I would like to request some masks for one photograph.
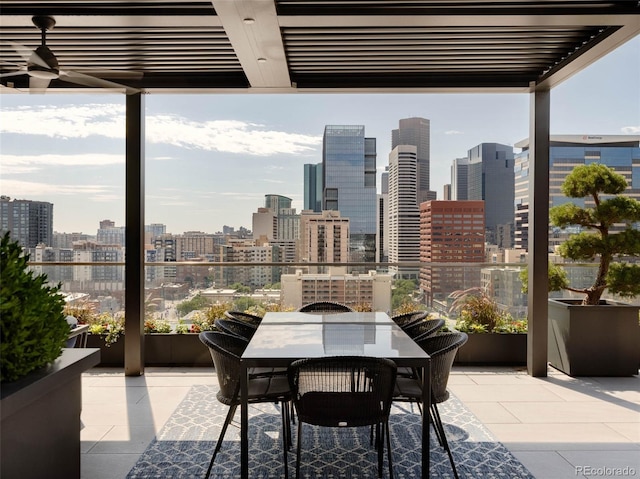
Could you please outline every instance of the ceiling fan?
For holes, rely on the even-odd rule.
[[[57,79],[67,82],[96,88],[125,90],[127,94],[140,92],[139,90],[126,85],[113,82],[100,77],[108,76],[113,78],[135,80],[142,78],[142,72],[115,71],[111,70],[91,71],[83,72],[71,70],[61,69],[55,55],[46,44],[46,32],[55,26],[55,19],[50,16],[37,15],[32,17],[32,22],[41,32],[41,45],[34,50],[14,42],[7,42],[24,60],[27,64],[19,64],[3,61],[3,64],[17,67],[17,70],[0,74],[0,78],[29,74],[29,93],[44,93],[52,80]]]

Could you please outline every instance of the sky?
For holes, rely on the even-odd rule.
[[[303,209],[303,164],[322,162],[322,137],[325,125],[365,125],[365,136],[377,139],[377,167],[380,174],[388,163],[392,133],[400,119],[417,116],[431,120],[431,187],[442,199],[443,185],[450,182],[450,164],[478,144],[494,142],[511,145],[529,137],[529,94],[348,94],[334,95],[287,94],[281,95],[233,94],[149,95],[145,95],[146,113],[145,177],[146,183],[145,223],[164,223],[168,232],[201,231],[211,233],[221,231],[223,226],[251,228],[252,214],[264,205],[265,193],[289,196],[298,212]],[[108,219],[124,226],[125,95],[107,94],[0,94],[0,193],[17,199],[48,201],[54,203],[54,231],[95,234],[101,220]],[[551,134],[602,135],[640,135],[640,37],[635,38],[551,91]]]

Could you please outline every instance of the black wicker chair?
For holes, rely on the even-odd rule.
[[[414,341],[418,342],[421,340],[436,334],[439,329],[445,324],[445,320],[437,318],[439,319],[434,319],[422,320],[411,325],[406,328],[405,331]]]
[[[319,312],[328,313],[351,312],[355,311],[350,307],[342,303],[327,301],[316,301],[303,306],[298,309],[299,312]]]
[[[230,319],[226,318],[220,318],[215,321],[216,328],[224,332],[238,336],[242,337],[248,341],[252,338],[255,333],[257,329],[247,323],[240,321]]]
[[[425,319],[429,314],[425,311],[413,311],[413,312],[398,314],[391,317],[391,318],[398,326],[404,330],[407,327],[417,323]]]
[[[289,366],[289,382],[298,419],[296,478],[300,477],[300,467],[302,423],[327,427],[345,427],[376,426],[379,430],[376,443],[378,454],[378,477],[382,477],[385,432],[388,456],[389,476],[393,478],[392,459],[388,423],[393,392],[396,376],[396,364],[388,359],[368,357],[336,356],[337,357],[312,358],[295,361]]]
[[[240,388],[240,379],[242,372],[240,361],[241,356],[248,342],[236,336],[216,331],[207,331],[199,333],[199,338],[209,349],[218,378],[219,388],[217,399],[222,403],[230,407],[204,478],[208,478],[228,427],[235,414],[237,407],[241,403]],[[285,478],[288,477],[287,451],[291,441],[291,433],[289,423],[289,409],[287,405],[291,400],[291,393],[286,375],[277,377],[250,377],[248,384],[248,391],[247,400],[249,404],[281,402]]]
[[[448,454],[454,475],[456,479],[458,476],[453,457],[447,441],[442,421],[438,411],[437,404],[445,401],[450,397],[447,388],[448,380],[455,356],[458,349],[465,344],[468,338],[466,333],[456,332],[454,333],[443,333],[425,338],[417,342],[431,357],[431,402],[430,419],[434,426],[437,438]],[[398,377],[394,393],[394,401],[408,401],[420,404],[422,396],[422,385],[420,379]]]
[[[236,320],[248,323],[256,327],[261,323],[262,317],[248,313],[239,311],[225,311],[224,315],[230,319]]]

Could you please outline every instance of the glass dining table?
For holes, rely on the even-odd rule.
[[[248,408],[247,400],[248,370],[254,367],[285,367],[295,360],[303,358],[312,358],[331,356],[368,356],[392,359],[400,367],[422,368],[423,376],[423,384],[422,411],[429,411],[430,403],[430,356],[412,340],[386,313],[377,312],[320,313],[286,312],[267,312],[240,359],[243,369],[241,380],[241,479],[249,479]],[[429,415],[422,414],[422,439],[421,443],[422,459],[422,478],[429,478]]]

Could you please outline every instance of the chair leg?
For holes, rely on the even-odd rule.
[[[376,447],[378,455],[378,478],[382,479],[382,475],[384,452],[384,422],[381,428],[379,422],[376,426],[377,439],[376,442]]]
[[[438,432],[442,439],[443,446],[447,453],[451,464],[455,479],[459,479],[455,465],[452,453],[445,435],[444,427],[435,402],[432,405],[432,410],[434,422],[434,426],[438,429]]]
[[[300,469],[301,449],[302,426],[302,423],[298,417],[297,439],[296,463],[296,479],[300,478]]]
[[[227,429],[236,412],[237,405],[231,405],[228,412],[220,434],[212,457],[207,470],[205,477],[207,479],[211,472],[216,456],[220,449]]]
[[[388,462],[389,472],[389,479],[393,479],[392,453],[390,437],[390,428],[388,420],[385,424],[387,441]]]
[[[291,440],[290,435],[287,431],[288,428],[290,428],[289,420],[289,416],[288,403],[283,401],[281,404],[282,427],[283,447],[283,459],[284,465],[285,479],[288,479],[288,458],[287,453]]]

